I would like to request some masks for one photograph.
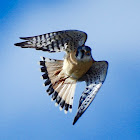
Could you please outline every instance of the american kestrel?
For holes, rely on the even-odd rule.
[[[25,41],[20,43],[16,43],[15,46],[19,46],[22,48],[35,48],[36,50],[40,50],[52,53],[55,52],[59,52],[63,51],[66,53],[64,59],[64,60],[49,59],[44,57],[42,57],[42,61],[38,62],[41,66],[41,72],[43,72],[42,78],[46,80],[44,84],[46,86],[48,86],[48,89],[46,90],[49,95],[52,95],[51,100],[55,100],[55,105],[58,106],[58,104],[61,111],[64,107],[64,112],[67,113],[68,109],[71,113],[73,111],[72,110],[74,95],[76,84],[78,82],[85,81],[86,83],[86,87],[81,96],[79,102],[78,110],[73,122],[73,126],[74,125],[81,115],[84,113],[95,97],[98,91],[102,85],[107,75],[108,63],[107,61],[95,61],[92,56],[91,52],[91,48],[85,45],[86,40],[88,35],[84,32],[77,30],[62,30],[64,31],[53,32],[31,37],[21,37],[19,38],[27,41]]]

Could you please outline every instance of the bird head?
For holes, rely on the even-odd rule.
[[[88,61],[92,59],[91,50],[91,48],[87,46],[81,46],[77,48],[76,57],[78,60],[84,61]]]

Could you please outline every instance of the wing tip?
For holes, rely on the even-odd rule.
[[[13,45],[17,46],[21,46],[21,43],[16,43]]]
[[[33,46],[27,41],[24,42],[16,43],[13,45],[23,48],[33,48],[35,47],[31,47]]]
[[[76,123],[83,113],[81,111],[81,113],[78,111],[74,119],[73,124],[74,125]]]
[[[73,125],[75,125],[75,124],[79,118],[80,117],[75,116],[77,117],[74,118]]]

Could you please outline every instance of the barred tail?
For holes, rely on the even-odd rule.
[[[58,106],[58,104],[61,111],[64,107],[64,111],[66,114],[69,109],[70,113],[72,111],[73,99],[76,85],[76,81],[72,80],[64,74],[62,70],[63,64],[63,60],[61,60],[49,59],[44,57],[43,56],[42,61],[40,61],[41,68],[41,72],[45,72],[44,73],[42,76],[42,78],[46,80],[44,84],[46,86],[48,86],[48,89],[46,90],[48,94],[48,95],[52,95],[51,101],[55,100],[55,106]]]

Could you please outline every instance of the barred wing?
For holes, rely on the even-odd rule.
[[[106,77],[107,73],[108,66],[108,62],[104,61],[100,61],[98,62],[93,63],[92,67],[89,70],[80,80],[85,80],[87,85],[85,90],[82,94],[79,101],[79,105],[77,113],[74,119],[73,126],[79,118],[86,110],[89,106],[95,97],[97,93],[102,85]]]
[[[22,48],[35,48],[36,50],[40,50],[50,52],[59,52],[63,51],[70,52],[73,50],[74,51],[77,47],[82,46],[83,46],[86,41],[87,37],[87,34],[84,32],[76,30],[64,30],[62,31],[54,32],[41,35],[30,37],[20,37],[20,39],[26,40],[26,41],[14,44],[16,45],[14,46],[20,46]]]

